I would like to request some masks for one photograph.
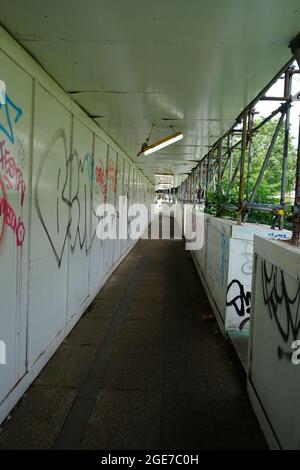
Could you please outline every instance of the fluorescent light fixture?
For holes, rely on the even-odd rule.
[[[161,149],[178,141],[182,139],[183,137],[183,133],[181,132],[177,132],[169,136],[160,140],[155,143],[148,145],[143,148],[144,155],[148,155]]]

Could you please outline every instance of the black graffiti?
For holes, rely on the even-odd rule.
[[[264,302],[267,307],[271,319],[274,320],[282,340],[286,343],[291,340],[290,335],[294,341],[299,338],[300,322],[299,314],[300,294],[300,284],[299,282],[294,296],[289,296],[287,289],[284,273],[281,269],[271,264],[269,272],[268,271],[266,261],[262,261],[261,265],[262,285]]]
[[[243,317],[250,314],[251,298],[251,292],[247,291],[246,293],[244,287],[239,280],[235,279],[229,283],[227,290],[227,299],[226,306],[233,306],[238,316]],[[249,320],[249,316],[243,319],[239,325],[239,329],[242,330],[243,328]],[[235,293],[238,289],[238,294],[234,296],[231,300],[227,300],[230,296],[230,291],[234,290]]]
[[[68,237],[71,249],[73,253],[77,244],[81,250],[84,249],[88,252],[96,235],[96,228],[92,231],[91,226],[97,226],[99,219],[96,212],[93,201],[94,179],[90,169],[95,167],[91,161],[94,157],[88,154],[81,158],[75,149],[68,157],[66,137],[65,133],[63,129],[58,129],[50,140],[41,158],[36,177],[34,188],[34,202],[39,219],[43,227],[58,265],[60,268]],[[46,163],[53,148],[59,141],[63,144],[64,152],[64,162],[63,166],[57,168],[56,191],[57,195],[56,200],[56,230],[47,225],[47,218],[43,210],[41,203],[41,197],[43,189],[42,178]],[[92,223],[90,216],[95,219],[96,223]]]

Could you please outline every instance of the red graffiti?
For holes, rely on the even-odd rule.
[[[96,181],[99,185],[103,185],[105,180],[105,174],[103,168],[99,166],[97,166],[96,169]]]
[[[109,163],[107,170],[107,176],[108,178],[111,182],[112,191],[115,193],[117,188],[117,174],[115,165],[111,162]]]
[[[15,158],[11,155],[9,150],[4,147],[5,143],[5,140],[0,141],[0,170],[2,167],[3,175],[3,180],[5,181],[6,187],[9,190],[14,189],[20,193],[21,206],[23,205],[26,189],[26,185],[23,177],[23,173],[21,169],[16,165]]]
[[[104,200],[106,203],[107,195],[107,185],[105,184],[101,186],[101,190],[102,194],[104,196]]]
[[[21,217],[17,218],[15,212],[7,200],[4,194],[0,198],[0,217],[3,217],[2,229],[0,239],[1,240],[4,230],[4,226],[7,226],[11,228],[16,237],[16,242],[17,246],[22,246],[24,241],[25,235],[25,227]]]
[[[5,186],[0,174],[0,198],[6,198]],[[3,238],[5,227],[5,220],[3,216],[2,221],[2,223],[0,233],[0,244]]]
[[[105,172],[102,166],[97,165],[95,171],[96,183],[100,186],[101,192],[104,197],[104,201],[106,202],[107,192],[107,184],[105,184]]]

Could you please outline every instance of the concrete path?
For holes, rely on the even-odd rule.
[[[111,277],[93,303],[64,342],[2,426],[0,434],[0,449],[200,449],[255,449],[267,447],[247,397],[243,376],[231,344],[222,338],[214,320],[204,321],[201,316],[211,312],[209,304],[189,254],[185,251],[183,242],[176,240],[140,241]]]

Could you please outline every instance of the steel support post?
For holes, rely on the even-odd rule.
[[[229,181],[231,181],[232,177],[232,135],[230,132],[228,135],[227,141],[228,149],[229,167]]]
[[[210,151],[207,155],[206,168],[206,180],[205,197],[205,208],[207,211],[208,205],[208,195],[209,181],[209,177],[210,159]]]
[[[219,199],[221,195],[221,189],[222,169],[222,151],[223,139],[221,138],[218,145],[217,154],[217,199],[216,217],[220,215],[221,208]]]
[[[291,104],[289,104],[286,110],[285,125],[284,141],[283,152],[282,169],[281,186],[281,192],[280,203],[283,207],[285,204],[286,180],[286,174],[288,154],[289,141],[290,125],[290,116]],[[293,67],[289,67],[285,72],[284,91],[284,96],[288,99],[291,95],[292,89],[292,85]],[[284,213],[280,217],[280,230],[284,229],[283,228],[284,222]]]
[[[278,122],[270,143],[267,152],[262,166],[255,184],[248,202],[248,206],[249,206],[253,203],[259,187],[266,169],[269,163],[270,158],[275,144],[280,130],[282,126],[285,114],[283,111]],[[246,221],[248,217],[248,214],[245,214],[244,221]]]
[[[248,127],[248,150],[247,169],[247,173],[246,194],[246,200],[247,202],[249,198],[250,188],[250,181],[252,162],[252,148],[253,134],[252,129],[253,131],[254,115],[255,114],[254,110],[251,110],[249,114]]]
[[[244,206],[244,184],[245,162],[246,153],[247,139],[247,121],[248,113],[247,110],[244,114],[243,119],[242,146],[241,150],[240,167],[239,193],[238,203],[237,224],[241,225],[242,221],[242,213]]]
[[[202,190],[203,188],[203,162],[201,162],[200,165],[200,178],[199,183]]]
[[[300,245],[300,116],[299,118],[299,125],[298,142],[297,157],[296,170],[295,193],[294,209],[293,218],[293,226],[291,244],[298,246]]]
[[[195,204],[196,194],[195,195],[196,177],[196,172],[194,169],[192,172],[192,201],[193,205]]]
[[[231,190],[231,188],[235,180],[239,170],[240,166],[240,162],[241,158],[240,157],[236,165],[231,179],[228,185],[226,193],[226,199],[229,195]]]

